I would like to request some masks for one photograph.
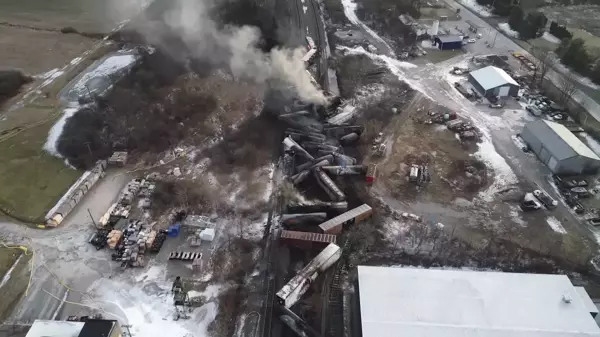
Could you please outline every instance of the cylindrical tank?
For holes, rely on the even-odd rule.
[[[438,35],[439,29],[439,24],[440,24],[439,20],[434,20],[433,24],[432,25],[430,35],[433,36]]]

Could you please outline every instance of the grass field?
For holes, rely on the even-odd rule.
[[[0,302],[0,323],[4,321],[10,314],[14,306],[24,293],[27,287],[27,277],[28,273],[25,270],[32,255],[27,255],[23,256],[23,251],[16,249],[0,248],[0,281],[11,268],[20,256],[22,256],[15,268],[11,272],[10,276],[0,289],[0,298],[2,299]]]
[[[118,4],[122,7],[117,0],[104,0],[100,1],[94,0],[2,0],[0,3],[0,21],[12,23],[28,25],[36,27],[60,29],[67,26],[72,26],[79,30],[90,31],[96,31],[112,29],[115,23],[123,19],[116,9]],[[120,3],[132,3],[137,1],[120,1]]]
[[[24,222],[37,223],[43,220],[45,214],[80,175],[82,173],[66,166],[62,159],[51,156],[42,149],[47,138],[49,130],[63,111],[57,99],[58,92],[74,77],[94,61],[114,48],[113,46],[102,46],[83,61],[68,71],[68,73],[58,78],[51,84],[43,89],[44,93],[33,102],[13,111],[5,112],[5,118],[0,124],[0,187],[0,209],[9,215]]]

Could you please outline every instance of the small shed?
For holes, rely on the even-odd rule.
[[[458,35],[443,35],[441,36],[435,36],[434,39],[435,44],[437,45],[440,50],[452,50],[461,49],[462,47],[463,37]]]
[[[521,138],[526,142],[529,147],[546,166],[555,174],[571,174],[592,173],[597,171],[600,167],[600,157],[596,154],[563,125],[553,122],[545,120],[538,120],[526,124],[521,134]]]
[[[492,66],[488,66],[477,70],[470,72],[468,79],[471,84],[486,97],[496,96],[501,97],[505,97],[510,96],[514,97],[518,95],[519,87],[518,83],[502,69]]]

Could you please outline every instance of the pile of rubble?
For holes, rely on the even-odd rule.
[[[359,207],[349,211],[345,193],[331,177],[356,176],[364,176],[367,183],[373,182],[375,178],[375,166],[362,165],[353,157],[348,155],[344,149],[348,150],[358,144],[364,127],[348,123],[352,118],[353,109],[346,106],[334,110],[333,103],[326,107],[317,107],[311,104],[295,104],[291,107],[286,107],[285,111],[276,117],[289,126],[285,131],[285,138],[283,142],[283,172],[290,183],[296,186],[312,181],[322,189],[330,200],[313,200],[309,203],[287,205],[286,213],[281,215],[280,221],[286,230],[294,230],[302,232],[314,232],[330,234],[338,234],[341,230],[341,223],[326,230],[318,226],[326,223],[339,214],[350,214],[352,219],[361,218],[366,214],[371,215],[370,207],[356,211]]]

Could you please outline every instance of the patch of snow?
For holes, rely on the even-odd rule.
[[[11,275],[13,271],[16,267],[20,261],[24,254],[21,254],[13,264],[8,270],[5,274],[0,282],[0,290],[10,279]]]
[[[410,224],[408,223],[409,222],[396,220],[391,222],[386,222],[384,229],[388,237],[392,237],[394,238],[405,235],[410,229]]]
[[[306,14],[308,9],[308,7],[306,6],[302,6],[304,14]]]
[[[477,3],[476,0],[459,0],[460,3],[472,11],[476,12],[478,14],[483,17],[491,17],[492,15],[491,11],[488,8]]]
[[[431,40],[425,40],[421,41],[421,47],[428,49],[438,49],[438,47],[433,45],[433,42],[432,44]]]
[[[560,62],[556,62],[554,65],[555,68],[560,70],[557,72],[564,73],[568,73],[571,77],[575,79],[580,83],[591,88],[596,90],[600,89],[599,85],[593,82],[588,78],[575,73],[570,69]],[[574,96],[572,97],[580,103],[581,99],[579,96]]]
[[[83,59],[82,57],[78,57],[74,58],[74,59],[70,61],[70,65],[75,65],[80,63]]]
[[[600,156],[600,144],[597,140],[587,133],[579,133],[578,135],[582,138],[583,138],[584,143],[595,153]]]
[[[151,266],[150,268],[143,273],[139,275],[135,278],[136,282],[152,281],[156,281],[160,279],[164,279],[166,275],[166,271],[163,267],[159,266]]]
[[[54,69],[48,73],[44,74],[44,76],[47,76],[41,85],[41,87],[44,87],[50,84],[56,79],[65,73],[64,72],[63,70],[62,70]]]
[[[561,40],[555,36],[548,32],[544,32],[542,36],[543,39],[549,42],[556,44],[560,44],[561,42]]]
[[[344,9],[344,13],[347,19],[352,23],[359,26],[363,29],[370,35],[378,41],[386,46],[389,51],[393,54],[393,49],[388,45],[386,41],[382,38],[374,31],[365,24],[357,17],[356,12],[357,4],[352,0],[341,0]]]
[[[566,234],[567,232],[564,228],[559,220],[552,216],[546,219],[546,221],[551,228],[556,232],[560,233],[561,234]]]
[[[219,294],[223,287],[223,285],[217,284],[212,284],[207,286],[205,290],[201,292],[199,291],[190,291],[189,290],[188,295],[190,298],[203,297],[210,300],[211,299],[216,298]]]
[[[483,134],[481,138],[482,142],[478,144],[479,148],[477,152],[474,155],[481,160],[485,162],[487,166],[493,170],[493,183],[488,189],[479,193],[479,195],[484,201],[491,202],[497,193],[510,185],[518,182],[517,176],[515,174],[504,158],[495,150],[491,137],[487,131],[481,128]]]
[[[48,137],[43,147],[43,149],[52,155],[57,157],[62,158],[62,155],[58,152],[57,147],[59,140],[67,120],[79,111],[79,107],[73,107],[71,108],[67,108],[64,110],[62,115],[56,123],[52,127],[49,132]]]
[[[258,240],[262,239],[264,232],[266,226],[268,221],[268,213],[264,213],[262,217],[258,220],[251,223],[246,227],[244,228],[243,237],[248,240]]]
[[[268,201],[270,198],[273,190],[274,184],[276,182],[273,181],[275,170],[275,164],[270,164],[267,169],[268,175],[269,180],[265,189],[265,192],[263,196],[263,200]]]
[[[82,302],[87,305],[100,309],[106,317],[118,319],[121,324],[131,324],[130,330],[133,336],[156,337],[163,337],[167,331],[169,336],[178,337],[208,336],[207,327],[216,317],[218,309],[216,295],[222,286],[209,286],[201,294],[209,298],[208,302],[198,308],[194,308],[192,312],[184,312],[191,317],[186,320],[174,320],[176,312],[173,305],[172,295],[170,291],[171,285],[168,280],[157,280],[149,281],[148,278],[140,282],[134,281],[132,282],[119,277],[110,279],[103,278],[95,282],[87,293],[91,296]],[[148,271],[144,274],[156,274],[156,271]],[[144,277],[136,277],[135,279],[141,279]]]
[[[54,69],[48,71],[40,75],[35,76],[38,78],[44,79],[47,79],[51,77],[55,74],[60,71],[58,68],[54,68]]]
[[[520,214],[519,209],[517,206],[511,205],[510,208],[510,215],[513,221],[514,222],[522,226],[526,226],[527,223],[524,220],[521,216],[521,212]]]
[[[519,33],[516,31],[512,30],[508,23],[500,23],[499,25],[498,23],[498,28],[508,35],[509,36],[514,38],[518,38],[519,37]]]
[[[361,46],[352,48],[343,46],[337,46],[337,49],[342,50],[347,55],[364,55],[375,61],[376,61],[385,66],[400,80],[406,83],[414,89],[419,91],[427,97],[433,100],[425,91],[420,83],[409,78],[404,69],[409,69],[418,67],[417,65],[407,62],[401,61],[385,55],[374,54],[367,51]]]

